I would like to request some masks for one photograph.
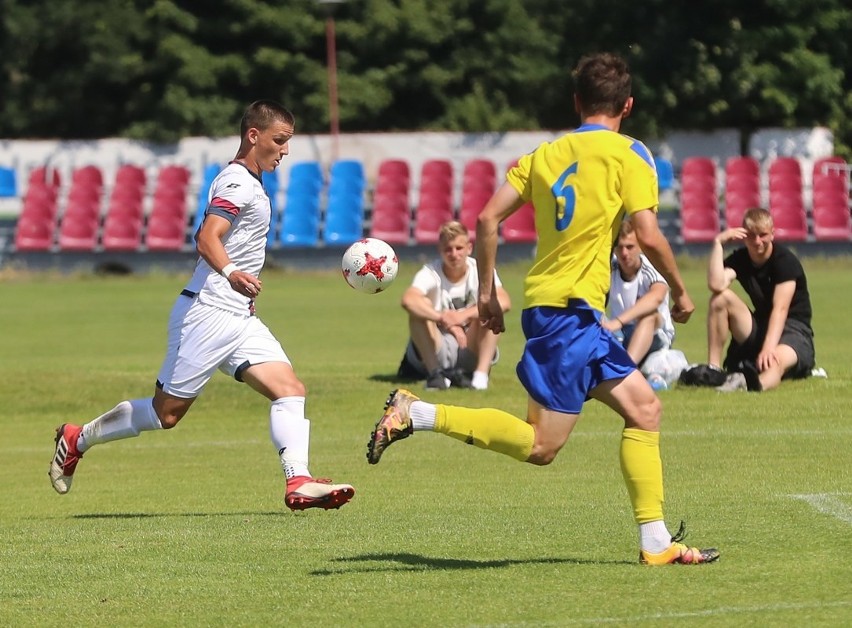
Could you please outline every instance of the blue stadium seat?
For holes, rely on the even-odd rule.
[[[356,160],[338,160],[331,165],[330,172],[330,188],[334,186],[338,182],[344,182],[356,184],[363,189],[366,179],[363,166],[361,162]]]
[[[318,161],[295,162],[290,168],[289,172],[287,188],[287,195],[292,191],[298,191],[313,194],[319,194],[323,187],[324,183],[323,171]]]
[[[667,159],[659,157],[655,157],[654,160],[658,178],[658,187],[660,191],[672,189],[674,185],[674,171],[672,162]]]
[[[318,243],[319,237],[320,207],[319,194],[305,194],[297,189],[287,195],[281,223],[281,227],[277,242],[286,247],[301,246],[314,246]]]
[[[196,231],[200,225],[207,207],[208,201],[209,189],[214,179],[218,175],[222,168],[218,163],[212,163],[205,166],[202,175],[202,180],[199,186],[197,208],[194,220],[193,225]]]
[[[341,191],[333,193],[330,190],[323,231],[323,241],[327,244],[349,244],[362,238],[364,225],[364,195],[347,191]]]
[[[17,197],[16,177],[14,168],[0,167],[0,197]]]

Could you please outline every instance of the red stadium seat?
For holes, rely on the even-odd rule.
[[[720,232],[720,224],[716,183],[716,173],[715,166],[710,158],[695,157],[686,159],[683,164],[681,175],[680,207],[681,227],[681,234],[685,242],[709,242]]]
[[[401,196],[386,195],[377,197],[374,203],[369,234],[372,237],[381,239],[391,243],[408,244],[410,236],[410,218],[407,197]]]
[[[535,213],[533,203],[527,202],[511,215],[502,223],[501,230],[502,237],[505,242],[518,242],[531,243],[537,241],[537,234],[535,226]]]
[[[478,187],[494,190],[496,186],[496,168],[493,161],[486,159],[473,159],[465,163],[462,175],[462,190],[473,189]]]
[[[140,249],[142,242],[142,221],[119,215],[108,215],[105,221],[102,238],[102,243],[104,250],[113,251],[123,250],[127,251]]]
[[[760,167],[756,159],[749,157],[735,157],[727,160],[725,167],[725,216],[727,228],[741,226],[744,213],[749,208],[761,206],[760,176]]]
[[[773,218],[775,237],[780,241],[805,241],[808,236],[808,230],[806,212],[803,197],[803,187],[801,167],[797,159],[789,157],[781,157],[774,160],[769,164],[768,175],[769,201],[768,208]]]
[[[58,241],[60,250],[69,251],[93,251],[96,247],[98,240],[98,221],[85,216],[77,216],[73,215],[63,217],[59,230]]]
[[[19,251],[45,251],[50,250],[53,244],[54,231],[55,226],[52,220],[45,220],[38,218],[31,218],[23,215],[19,217],[16,227],[15,238],[15,248]]]
[[[145,243],[148,249],[153,251],[176,250],[181,250],[185,244],[186,238],[186,230],[185,223],[166,219],[152,221],[149,223],[145,239]]]
[[[685,159],[681,167],[681,178],[686,177],[701,176],[710,177],[715,180],[716,178],[716,166],[712,159],[705,157],[691,157]]]
[[[471,240],[475,239],[476,224],[479,214],[493,194],[493,190],[489,190],[486,188],[481,188],[463,191],[459,212],[459,219],[465,226],[469,232]]]
[[[815,161],[813,168],[813,208],[814,234],[817,240],[849,240],[852,236],[852,218],[850,218],[849,195],[849,174],[847,164],[844,159],[837,157],[830,157]]]
[[[452,207],[448,199],[436,196],[422,199],[415,210],[414,223],[414,239],[417,244],[433,244],[438,242],[440,227],[447,222],[453,220]]]
[[[101,171],[97,166],[89,165],[75,169],[72,173],[72,178],[71,185],[72,191],[75,187],[92,188],[96,188],[99,192],[103,186],[103,176]]]

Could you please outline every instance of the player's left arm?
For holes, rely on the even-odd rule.
[[[630,217],[642,252],[646,255],[653,265],[667,281],[671,290],[672,299],[674,303],[672,309],[672,318],[675,322],[684,323],[688,321],[695,308],[682,279],[671,248],[667,240],[660,230],[655,211],[651,209],[645,209],[632,213]]]
[[[796,284],[795,280],[787,280],[776,285],[773,294],[773,304],[768,323],[766,335],[760,352],[757,358],[757,366],[761,372],[780,361],[775,352],[780,340],[788,316],[789,308],[795,292]]]

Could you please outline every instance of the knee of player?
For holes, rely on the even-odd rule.
[[[649,431],[659,431],[662,408],[661,400],[654,394],[646,403],[639,404],[634,419],[635,426],[641,429]]]
[[[729,289],[726,289],[719,292],[712,293],[709,303],[710,310],[726,310],[730,302],[730,297],[735,294]]]
[[[558,450],[553,449],[542,445],[535,445],[527,461],[529,463],[538,466],[548,466],[556,457]]]

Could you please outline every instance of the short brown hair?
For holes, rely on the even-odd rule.
[[[619,229],[618,237],[619,241],[622,237],[626,237],[634,232],[634,228],[630,219],[630,218],[625,217],[622,222]]]
[[[458,221],[448,221],[441,226],[439,233],[439,240],[442,244],[448,242],[461,235],[469,238],[469,233],[465,225]]]
[[[619,115],[631,94],[632,81],[627,62],[621,57],[612,53],[597,53],[583,56],[578,63],[573,73],[576,94],[584,114],[603,114],[614,117]]]
[[[256,128],[262,131],[270,127],[274,122],[281,121],[294,126],[295,120],[294,115],[286,108],[279,103],[273,100],[264,99],[253,102],[246,109],[242,117],[240,129],[241,137],[244,137],[250,128]]]

